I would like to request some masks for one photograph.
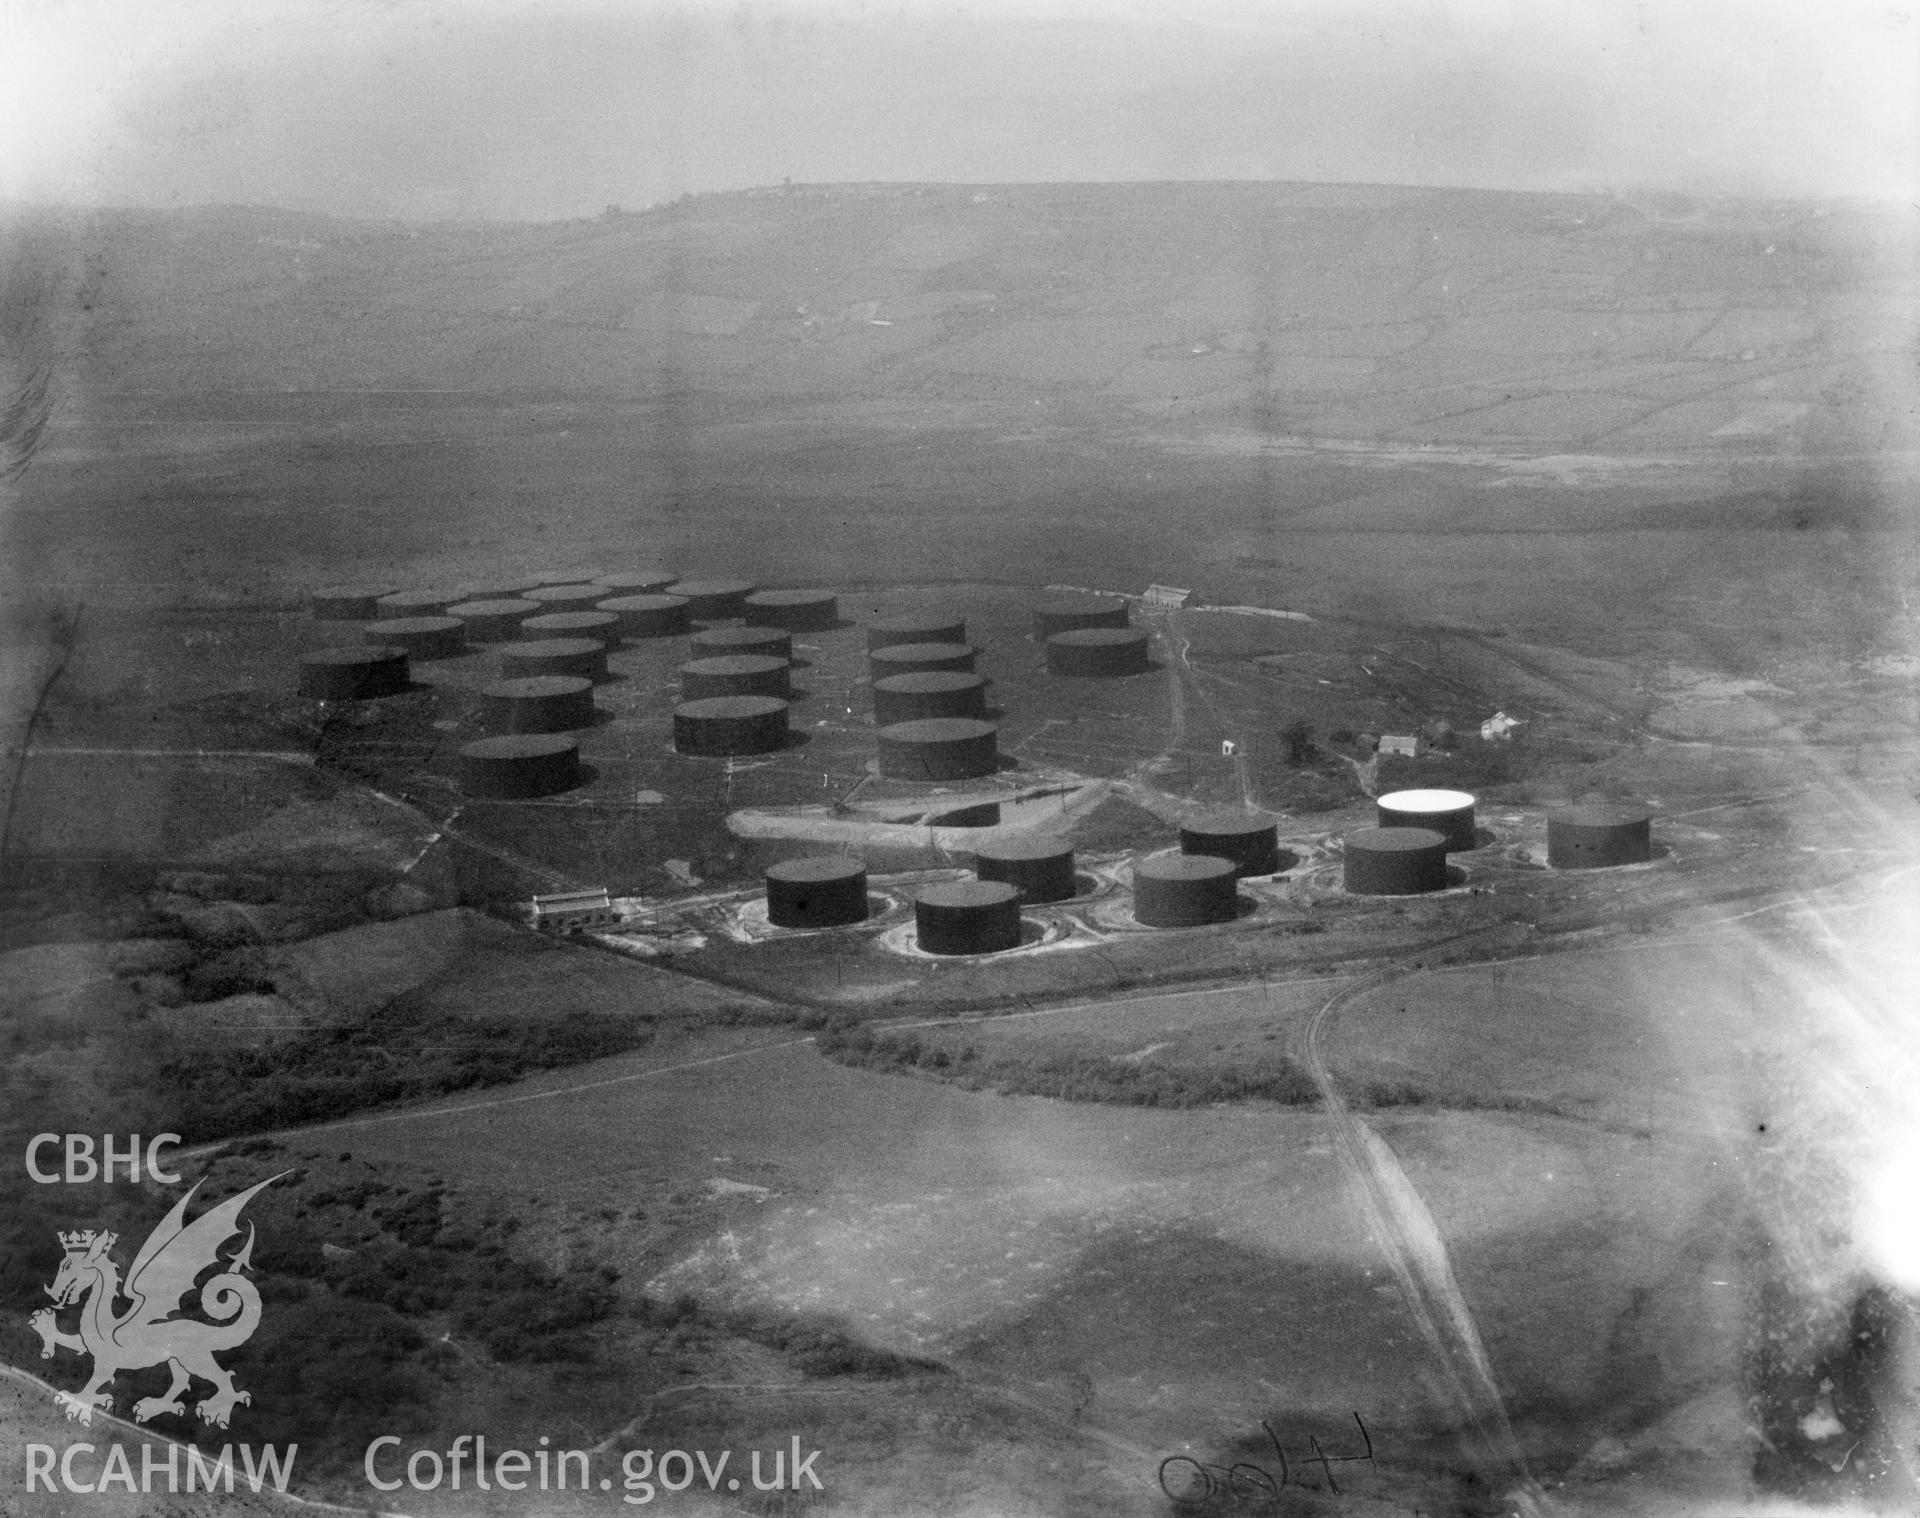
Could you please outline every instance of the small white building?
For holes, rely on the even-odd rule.
[[[1511,741],[1514,729],[1521,724],[1521,719],[1512,718],[1502,711],[1498,711],[1480,725],[1480,735],[1483,741]]]
[[[1424,754],[1427,746],[1425,738],[1420,735],[1394,735],[1389,734],[1380,736],[1377,752],[1383,755],[1394,754],[1417,758]]]
[[[535,927],[542,931],[567,934],[614,926],[620,922],[622,916],[613,904],[606,888],[533,896],[533,918]]]
[[[1184,606],[1193,593],[1190,589],[1168,586],[1155,583],[1149,585],[1142,598],[1143,606],[1156,609],[1178,609]]]

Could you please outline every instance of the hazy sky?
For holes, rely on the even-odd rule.
[[[1920,10],[1912,0],[1134,0],[848,3],[832,0],[0,0],[0,196],[105,203],[250,202],[371,216],[552,218],[643,206],[681,192],[797,180],[1314,179],[1541,188],[1624,187],[1920,199]]]

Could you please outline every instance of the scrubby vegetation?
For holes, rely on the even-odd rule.
[[[644,1298],[633,1310],[637,1322],[663,1334],[662,1347],[683,1352],[711,1352],[727,1339],[746,1340],[782,1354],[793,1368],[808,1378],[856,1377],[888,1380],[943,1368],[937,1361],[902,1354],[868,1345],[848,1334],[830,1319],[818,1316],[789,1317],[754,1309],[734,1310],[704,1304],[688,1293],[666,1300]]]
[[[1295,718],[1282,728],[1279,735],[1286,763],[1295,766],[1305,765],[1316,756],[1317,750],[1311,725],[1303,718]]]
[[[1441,787],[1482,791],[1520,779],[1536,767],[1535,744],[1482,741],[1477,735],[1446,750],[1433,749],[1418,758],[1387,754],[1380,757],[1377,784],[1381,793],[1401,789]]]
[[[1311,1106],[1319,1103],[1317,1088],[1303,1067],[1289,1055],[1268,1052],[1209,1065],[1160,1060],[1133,1060],[1093,1052],[1038,1050],[1028,1053],[984,1054],[976,1043],[962,1042],[956,1047],[912,1031],[890,1032],[842,1017],[820,1022],[819,1049],[828,1057],[855,1068],[929,1076],[970,1089],[985,1089],[1011,1095],[1037,1095],[1072,1101],[1186,1109],[1230,1102],[1268,1101],[1291,1106]],[[1412,1107],[1539,1112],[1562,1115],[1554,1104],[1533,1097],[1453,1090],[1406,1076],[1336,1075],[1336,1083],[1345,1102],[1360,1110]]]
[[[350,1474],[370,1438],[440,1429],[479,1384],[511,1374],[551,1422],[578,1396],[582,1418],[595,1419],[589,1404],[644,1395],[704,1374],[741,1342],[771,1350],[800,1377],[891,1379],[939,1370],[938,1363],[868,1346],[827,1318],[712,1306],[687,1293],[665,1299],[623,1290],[619,1271],[585,1250],[557,1264],[528,1242],[519,1217],[497,1200],[396,1173],[344,1153],[297,1168],[251,1201],[242,1221],[256,1232],[250,1270],[264,1302],[259,1328],[223,1360],[253,1398],[228,1431],[204,1426],[191,1414],[162,1417],[155,1427],[212,1448],[234,1440],[299,1445],[302,1475],[323,1481]],[[59,1263],[58,1230],[75,1222],[29,1188],[12,1187],[6,1201],[20,1203],[0,1257],[0,1288],[11,1300],[32,1303]],[[294,1163],[278,1143],[260,1138],[229,1146],[209,1167],[208,1197],[221,1198]],[[120,1232],[124,1262],[157,1222],[168,1198],[129,1187],[95,1200],[86,1222]],[[45,1363],[22,1314],[0,1322],[0,1358],[34,1367],[63,1387],[84,1379],[84,1365],[67,1354]],[[164,1367],[124,1374],[114,1383],[121,1409],[168,1384]]]
[[[638,1015],[577,1012],[549,1019],[459,1016],[429,1009],[420,998],[401,995],[371,1017],[349,1025],[310,1031],[276,1046],[195,1051],[163,1063],[157,1072],[161,1088],[173,1092],[175,1128],[201,1141],[326,1119],[374,1106],[503,1083],[532,1071],[581,1062],[641,1048],[654,1037],[654,1021]]]
[[[294,1301],[323,1286],[328,1294],[380,1306],[410,1318],[444,1317],[454,1333],[482,1346],[494,1359],[540,1361],[591,1359],[594,1347],[586,1331],[617,1310],[616,1271],[577,1264],[559,1272],[510,1251],[517,1227],[512,1217],[494,1210],[474,1219],[456,1220],[440,1188],[409,1190],[364,1172],[344,1182],[310,1191],[263,1241],[255,1259],[263,1272],[282,1278],[278,1289]],[[335,1236],[352,1240],[351,1247],[326,1245]]]
[[[934,1075],[968,1088],[1135,1106],[1196,1107],[1222,1102],[1264,1100],[1303,1106],[1318,1101],[1313,1082],[1297,1062],[1283,1054],[1267,1054],[1231,1067],[1210,1068],[1128,1060],[1088,1053],[1047,1051],[1026,1055],[982,1055],[973,1043],[962,1044],[957,1051],[911,1032],[877,1035],[869,1025],[856,1023],[829,1027],[818,1040],[821,1052],[845,1065],[887,1071],[914,1071]]]
[[[588,1362],[595,1356],[592,1331],[617,1311],[616,1274],[600,1268],[553,1270],[511,1249],[515,1220],[495,1210],[461,1218],[438,1187],[410,1190],[343,1156],[337,1165],[295,1171],[250,1203],[244,1221],[257,1232],[251,1270],[264,1304],[259,1328],[223,1361],[253,1400],[240,1413],[249,1443],[300,1444],[302,1469],[318,1475],[347,1468],[374,1434],[433,1427],[435,1403],[457,1362],[451,1336],[464,1336],[495,1360]],[[31,1301],[59,1263],[52,1216],[44,1229],[11,1232],[0,1281],[15,1301]],[[129,1190],[113,1198],[112,1221],[129,1255],[159,1219],[162,1199]],[[224,1194],[275,1172],[252,1156],[278,1154],[274,1146],[258,1142],[240,1164],[216,1160],[210,1186]],[[200,1423],[189,1413],[160,1419],[155,1427],[215,1448],[235,1435]],[[122,1406],[167,1386],[164,1366],[122,1375],[114,1385]],[[38,1342],[23,1322],[0,1328],[0,1348],[13,1363],[37,1364]],[[64,1354],[43,1368],[58,1384],[72,1384],[85,1366]]]

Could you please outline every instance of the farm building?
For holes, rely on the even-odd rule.
[[[1408,757],[1421,757],[1426,751],[1427,744],[1424,737],[1416,735],[1383,735],[1378,739],[1377,751],[1384,755],[1396,754]]]
[[[570,934],[590,929],[617,925],[621,915],[613,905],[606,887],[535,896],[533,900],[534,925],[543,931]]]

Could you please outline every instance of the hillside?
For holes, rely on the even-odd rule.
[[[1809,637],[1877,640],[1899,602],[1883,546],[1781,542],[1792,529],[1899,530],[1919,448],[1908,352],[1920,299],[1904,209],[1300,184],[1207,184],[800,187],[690,198],[649,212],[541,225],[352,223],[262,209],[14,214],[2,310],[18,367],[50,373],[55,403],[13,518],[14,559],[64,602],[297,599],[319,581],[412,576],[479,581],[508,559],[642,562],[784,582],[1056,581],[1133,590],[1163,579],[1215,600],[1496,628],[1557,643],[1575,626],[1590,651],[1642,629],[1741,625],[1765,603],[1727,605],[1728,586],[1780,583]]]
[[[421,389],[643,397],[696,389],[759,400],[1067,401],[1118,421],[1179,421],[1316,438],[1617,451],[1703,447],[1821,452],[1882,444],[1892,419],[1871,406],[1896,383],[1915,305],[1892,214],[1855,206],[1660,203],[1611,198],[1311,185],[805,187],[693,198],[652,212],[546,225],[374,225],[245,208],[31,217],[13,230],[62,271],[69,317],[67,391]]]

